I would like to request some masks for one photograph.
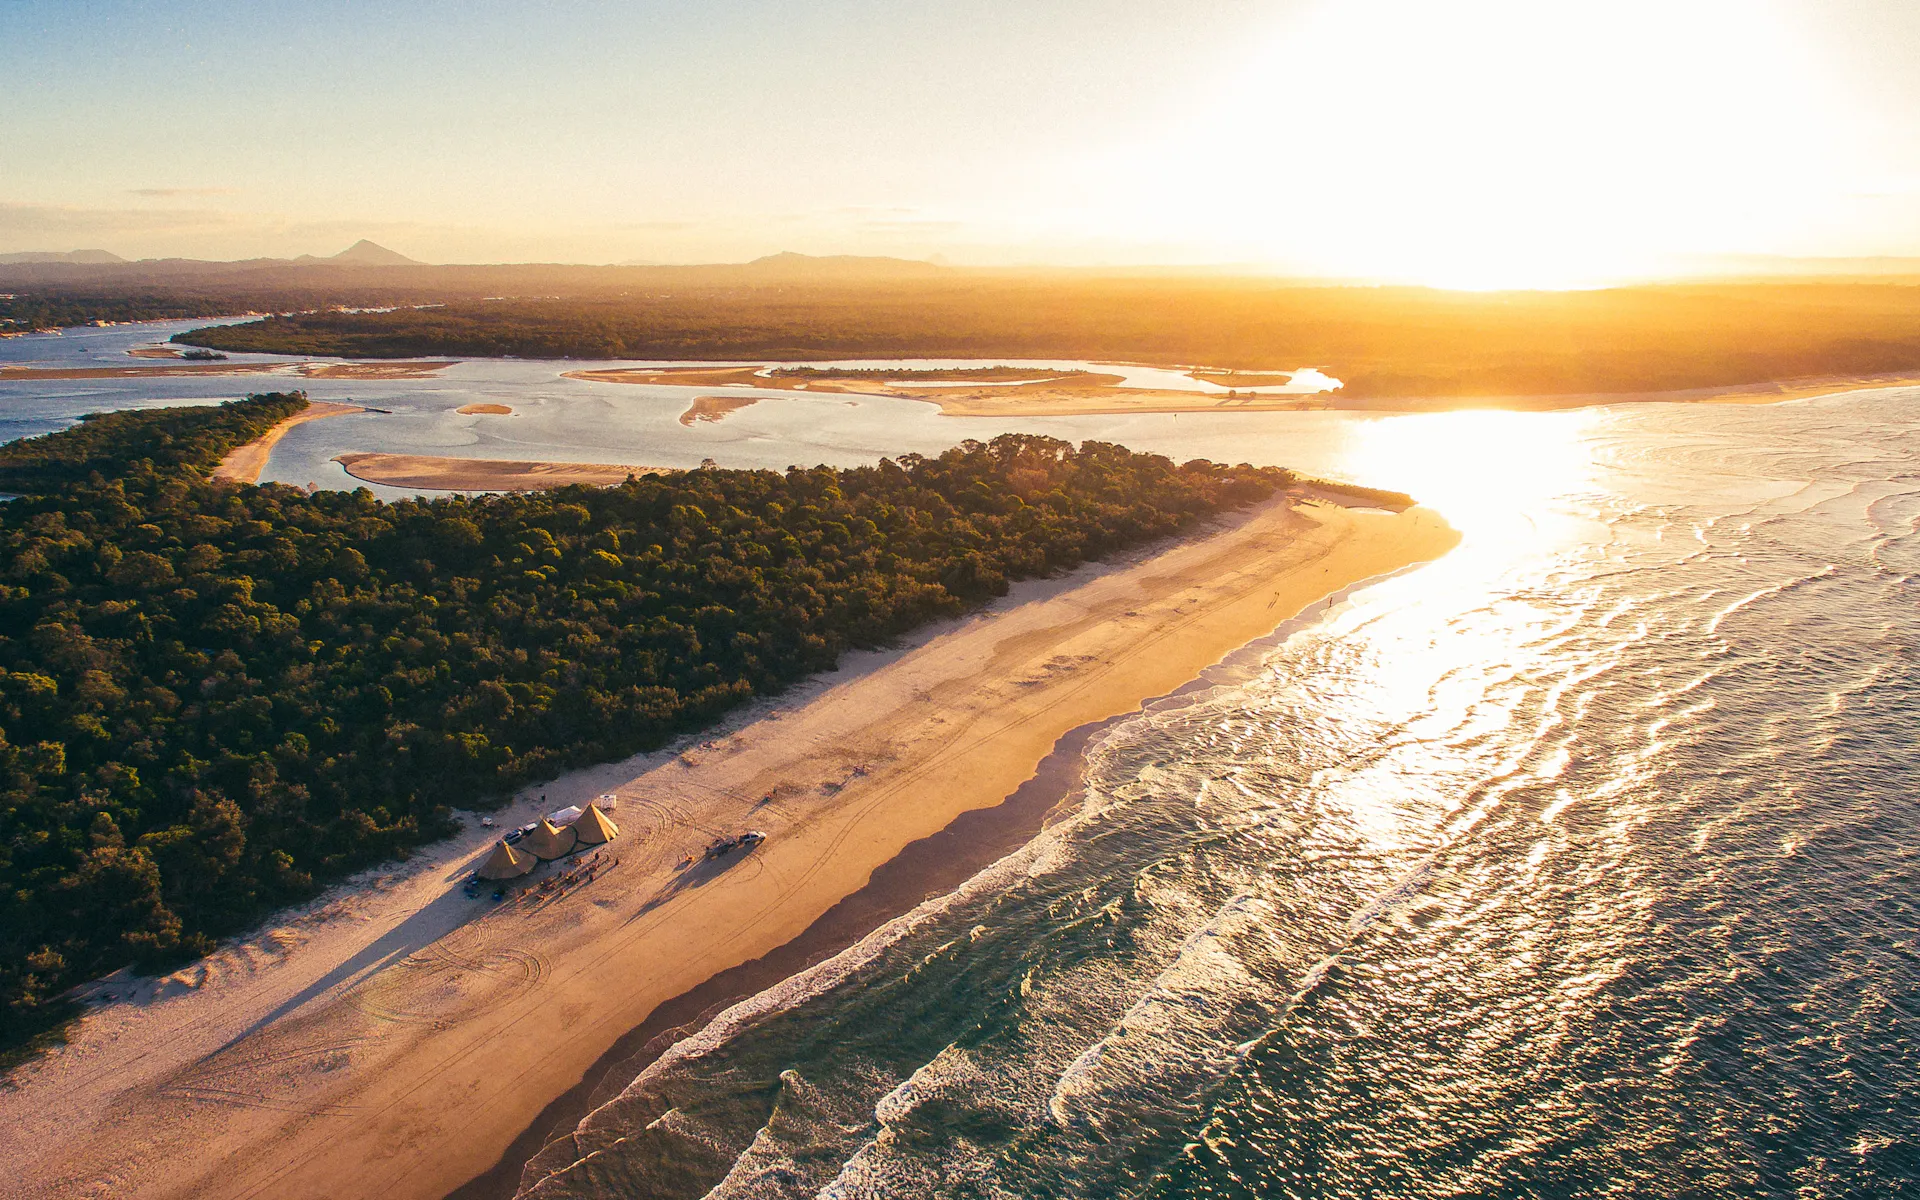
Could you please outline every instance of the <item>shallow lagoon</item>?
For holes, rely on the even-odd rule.
[[[261,391],[300,389],[316,400],[348,401],[382,410],[301,424],[275,448],[262,480],[343,488],[365,486],[347,475],[332,457],[355,451],[693,467],[710,458],[723,467],[783,469],[791,465],[857,465],[904,453],[936,454],[968,438],[987,439],[1004,432],[1038,433],[1073,441],[1096,439],[1175,457],[1257,462],[1340,476],[1358,430],[1398,418],[1335,412],[1141,414],[1020,419],[945,416],[929,401],[728,387],[726,394],[755,396],[760,401],[717,422],[679,423],[692,398],[718,389],[597,383],[563,377],[567,371],[655,365],[628,360],[460,360],[435,378],[386,380],[304,378],[290,375],[0,380],[0,441],[62,428],[86,412],[228,400]],[[204,320],[79,329],[0,341],[0,365],[79,367],[137,364],[125,351],[208,323]],[[1117,371],[1141,386],[1169,386],[1186,377],[1164,370],[1050,360],[1044,365]],[[480,402],[510,406],[514,415],[460,414],[457,409]],[[299,359],[236,353],[234,362],[293,363]],[[995,365],[1003,360],[926,360],[925,366]],[[1225,393],[1218,386],[1185,380],[1191,390]],[[384,497],[411,494],[402,489],[373,486]]]

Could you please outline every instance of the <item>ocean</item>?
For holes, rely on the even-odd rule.
[[[1886,390],[1769,407],[1644,406],[1552,415],[1469,413],[1398,419],[1353,440],[1352,470],[1430,500],[1468,535],[1453,556],[1362,589],[1219,668],[1210,683],[1109,727],[1087,750],[1085,795],[1037,840],[835,958],[731,1009],[663,1055],[526,1172],[523,1196],[790,1197],[1899,1196],[1920,1181],[1920,1055],[1914,1037],[1920,982],[1920,782],[1915,574],[1920,568],[1920,391]]]

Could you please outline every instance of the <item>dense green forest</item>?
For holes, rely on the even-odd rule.
[[[1342,401],[1393,407],[1405,399],[1645,391],[1729,385],[1791,378],[1920,370],[1920,287],[1885,284],[1738,284],[1649,287],[1558,293],[1453,293],[1413,288],[1301,287],[1256,280],[969,275],[950,278],[807,286],[675,287],[628,294],[446,303],[444,307],[377,313],[318,312],[182,334],[174,340],[225,350],[378,357],[423,355],[723,360],[822,360],[869,357],[1104,359],[1282,370],[1314,365],[1345,381]]]
[[[621,757],[706,725],[733,706],[833,665],[844,648],[875,644],[1004,592],[1008,581],[1058,571],[1272,494],[1292,479],[1285,471],[1170,461],[1112,445],[1012,435],[858,469],[702,470],[632,479],[619,487],[382,503],[369,494],[216,483],[207,474],[224,453],[306,406],[295,393],[212,406],[116,413],[0,449],[0,487],[22,495],[0,506],[0,1035],[15,1046],[61,1021],[63,988],[126,963],[153,969],[201,953],[272,906],[308,895],[324,882],[448,832],[451,807],[483,805],[573,765]]]

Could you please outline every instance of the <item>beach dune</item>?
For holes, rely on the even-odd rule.
[[[715,975],[788,943],[908,845],[1012,794],[1066,732],[1168,693],[1319,598],[1356,582],[1446,553],[1458,537],[1434,512],[1351,509],[1291,497],[1230,517],[1208,533],[1122,562],[1023,585],[988,611],[941,625],[896,651],[862,654],[797,696],[761,702],[702,743],[566,777],[527,796],[501,823],[615,790],[621,837],[605,849],[597,878],[561,896],[519,889],[503,902],[461,896],[457,882],[498,832],[476,828],[400,867],[376,874],[156,987],[108,980],[116,996],[75,1029],[73,1043],[20,1070],[16,1089],[0,1094],[0,1144],[13,1196],[436,1200],[489,1168],[539,1113],[661,1004]],[[709,865],[699,852],[716,835],[762,828],[770,839],[751,854]]]

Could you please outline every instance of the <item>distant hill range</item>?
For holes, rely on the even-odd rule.
[[[202,274],[224,270],[258,270],[289,266],[424,267],[429,265],[363,238],[346,249],[331,256],[302,255],[291,259],[202,260],[177,258],[129,260],[105,250],[43,251],[0,254],[0,265],[71,264],[93,266],[126,266],[151,271]],[[949,272],[949,268],[925,261],[876,256],[815,256],[783,251],[744,263],[679,265],[636,260],[601,269],[644,268],[687,271],[716,269],[767,277],[841,278],[924,277]],[[523,263],[515,264],[468,264],[464,266],[488,269],[593,267],[587,264]]]
[[[97,249],[82,249],[65,252],[23,252],[0,254],[0,264],[61,263],[88,264],[121,264],[129,261],[108,251]]]
[[[1704,255],[1684,258],[1676,267],[1674,274],[1684,279],[1710,281],[1716,279],[1761,280],[1909,279],[1920,278],[1920,257],[1881,256],[1873,257],[1799,257],[1756,255]]]
[[[575,295],[655,287],[717,288],[906,286],[1020,277],[1062,279],[1249,279],[1280,286],[1319,286],[1367,281],[1281,277],[1255,265],[968,268],[897,257],[776,253],[740,263],[674,264],[635,260],[603,265],[573,263],[427,264],[363,238],[337,254],[224,261],[177,258],[128,260],[103,249],[0,253],[0,285],[74,292],[80,289],[146,289],[227,297],[270,308],[296,302],[379,304],[543,295]],[[1668,283],[1685,284],[1760,282],[1920,282],[1920,257],[1795,258],[1754,255],[1699,255],[1675,261]]]
[[[226,261],[187,259],[124,260],[99,250],[0,256],[0,292],[24,292],[45,296],[118,296],[173,297],[196,315],[340,305],[386,305],[697,289],[855,288],[933,285],[972,278],[974,273],[923,261],[877,256],[812,256],[785,251],[743,263],[595,265],[547,263],[425,264],[364,239],[336,255]]]

